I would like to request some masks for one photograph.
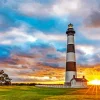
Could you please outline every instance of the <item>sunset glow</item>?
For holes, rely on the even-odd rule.
[[[90,80],[89,84],[94,85],[100,85],[100,80],[96,79],[91,81]]]

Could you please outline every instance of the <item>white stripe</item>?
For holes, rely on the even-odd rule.
[[[67,60],[66,58],[67,62],[71,61],[74,62],[76,61],[75,57],[75,53],[71,52],[67,53]]]
[[[74,36],[73,35],[69,35],[67,38],[67,44],[74,44]]]
[[[73,77],[74,74],[76,78],[77,76],[76,71],[68,71],[66,72],[65,73],[65,83],[68,82],[70,82]]]

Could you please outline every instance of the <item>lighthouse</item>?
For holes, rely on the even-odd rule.
[[[67,47],[66,60],[66,66],[65,79],[65,85],[67,86],[71,86],[71,79],[74,77],[72,76],[77,77],[76,67],[76,63],[75,50],[74,38],[75,32],[72,24],[70,24],[69,23],[68,28],[66,32],[67,36]]]

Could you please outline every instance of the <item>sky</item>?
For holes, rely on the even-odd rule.
[[[10,75],[13,80],[17,82],[21,81],[43,79],[41,78],[46,79],[48,80],[51,76],[53,68],[65,68],[66,54],[67,37],[66,32],[69,23],[72,23],[76,32],[75,37],[75,41],[76,59],[77,65],[86,66],[94,66],[100,64],[100,1],[98,0],[0,0],[0,69],[2,69]],[[40,76],[35,73],[39,73],[42,69],[44,71],[48,69],[51,69],[51,72],[49,74],[41,76],[42,74]],[[50,80],[55,79],[58,77],[54,76]],[[35,79],[33,78],[36,77]]]

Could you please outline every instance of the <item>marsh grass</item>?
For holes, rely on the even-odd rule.
[[[2,86],[4,87],[0,87],[0,100],[100,100],[100,91],[98,86],[97,89],[95,87],[93,86],[92,88],[86,89],[74,89],[68,88],[70,89],[60,88],[46,88],[40,87],[42,88],[31,86],[10,86],[6,87],[8,86]],[[97,92],[95,91],[97,90]]]

